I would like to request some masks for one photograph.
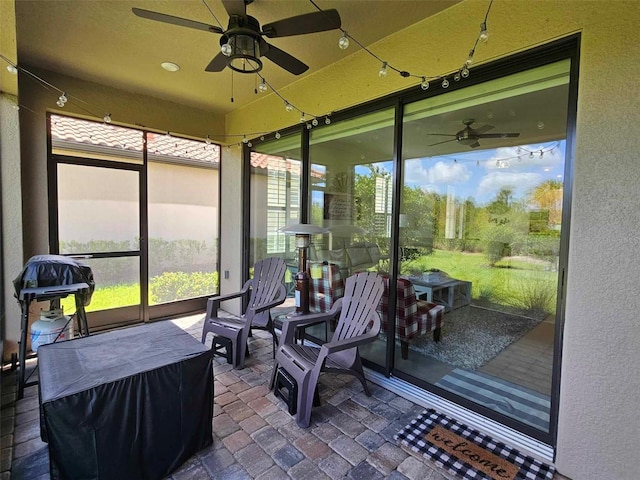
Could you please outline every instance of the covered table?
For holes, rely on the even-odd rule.
[[[177,468],[196,452],[212,443],[213,391],[212,351],[173,323],[166,321],[41,346],[39,350],[42,439],[49,442],[51,479],[161,479]]]

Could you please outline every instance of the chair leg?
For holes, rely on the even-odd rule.
[[[441,339],[441,327],[437,327],[433,332],[433,338],[434,342],[439,342]]]
[[[360,356],[357,353],[356,359],[352,368],[351,368],[349,373],[351,373],[361,382],[364,391],[367,396],[371,396],[371,392],[368,388],[367,382],[365,377]]]

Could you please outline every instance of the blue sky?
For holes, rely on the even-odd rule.
[[[478,205],[483,205],[494,199],[501,188],[509,187],[514,191],[514,199],[523,199],[530,190],[545,180],[564,180],[564,162],[565,140],[545,143],[493,149],[478,150],[452,155],[410,159],[405,161],[405,184],[444,195],[452,188],[457,199],[464,200],[471,198]],[[356,173],[369,174],[368,168],[356,167]],[[392,162],[385,162],[381,166],[389,171]]]

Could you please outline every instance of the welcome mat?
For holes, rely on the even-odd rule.
[[[434,462],[439,466],[466,480],[552,480],[555,468],[543,463],[485,435],[432,409],[427,409],[414,420],[393,437],[403,446]]]

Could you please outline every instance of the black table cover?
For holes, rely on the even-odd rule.
[[[39,351],[41,413],[44,422],[42,436],[49,444],[51,479],[161,479],[177,468],[196,452],[212,443],[213,391],[212,351],[172,323],[165,321],[42,346]]]

